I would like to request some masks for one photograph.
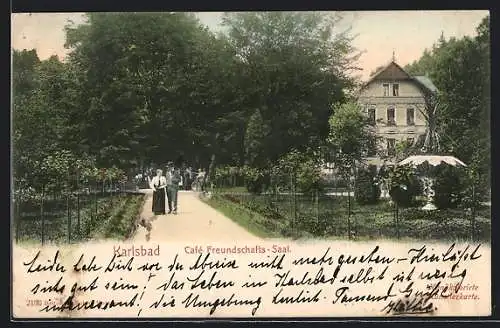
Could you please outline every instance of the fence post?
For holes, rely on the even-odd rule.
[[[395,203],[395,215],[396,227],[396,231],[397,239],[400,239],[400,235],[399,220],[399,207],[397,202],[393,202]]]
[[[97,219],[98,207],[97,200],[98,202],[98,188],[96,185],[96,190],[94,196],[94,201],[95,219]]]
[[[297,208],[296,189],[296,182],[295,171],[293,171],[291,175],[291,183],[292,203],[292,227],[294,230],[294,232],[296,227],[297,213]]]
[[[87,234],[90,235],[91,230],[95,220],[97,219],[97,193],[99,189],[99,186],[97,181],[96,180],[95,186],[94,195],[90,195],[91,199],[91,206],[92,204],[92,200],[94,203],[94,209],[91,210],[90,220],[90,224],[88,225]]]
[[[45,240],[45,222],[43,206],[44,206],[44,198],[45,186],[42,186],[41,200],[40,205],[40,212],[42,224],[41,231],[41,241],[42,245],[44,244]]]
[[[80,212],[80,193],[78,189],[77,191],[77,227],[78,233],[79,235],[81,231]]]
[[[473,182],[472,189],[472,198],[471,217],[471,238],[473,242],[476,240],[475,225],[475,213],[476,209],[475,202],[475,185]]]
[[[16,244],[19,240],[19,234],[21,217],[20,214],[20,203],[19,205],[20,199],[17,199],[17,201],[14,197],[15,205],[14,216],[14,220],[16,229]]]
[[[273,184],[274,200],[277,205],[279,199],[278,190],[278,186],[279,182],[277,181],[276,180],[276,176],[273,175]]]
[[[67,217],[68,223],[67,221],[68,227],[68,243],[71,243],[71,215],[70,198],[70,194],[68,191],[67,196],[66,204],[67,206]]]
[[[77,229],[78,233],[77,236],[80,236],[80,231],[81,233],[80,227],[81,229],[80,222],[80,171],[78,168],[76,178],[76,194],[77,200],[76,198],[77,204],[76,203],[77,208],[76,210],[77,218]]]
[[[289,211],[290,223],[290,224],[293,229],[293,195],[292,197],[293,191],[293,187],[292,174],[290,171],[289,183],[289,187],[287,191],[289,201],[290,205]]]
[[[350,219],[351,211],[351,201],[350,192],[351,188],[350,177],[349,180],[347,182],[347,187],[348,205],[348,215],[347,219],[348,223],[348,238],[350,241],[351,237],[351,217]]]
[[[316,220],[318,224],[319,222],[319,192],[317,188],[315,191],[315,199],[316,215]]]

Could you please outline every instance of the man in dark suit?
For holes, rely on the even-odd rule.
[[[177,214],[178,208],[177,209],[178,199],[178,191],[180,186],[182,186],[182,177],[179,169],[170,164],[169,167],[166,178],[167,182],[167,194],[169,211],[167,212],[170,213]]]

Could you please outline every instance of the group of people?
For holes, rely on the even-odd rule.
[[[190,167],[183,167],[183,169],[176,167],[171,161],[167,166],[165,173],[162,169],[157,169],[155,174],[153,169],[149,169],[135,176],[136,188],[139,189],[148,187],[153,190],[153,201],[152,208],[154,215],[160,215],[167,214],[166,209],[166,205],[168,205],[168,214],[177,214],[178,210],[178,193],[179,189],[184,190],[188,190],[192,189],[196,191],[204,191],[206,173],[205,170],[200,168],[197,173]]]
[[[178,192],[179,188],[182,188],[184,181],[179,169],[174,167],[173,165],[169,165],[164,176],[161,169],[156,169],[156,175],[150,180],[148,176],[149,187],[153,190],[153,197],[152,210],[155,215],[161,215],[166,214],[166,199],[168,206],[168,214],[177,214],[178,210]]]

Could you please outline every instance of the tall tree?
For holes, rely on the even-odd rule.
[[[461,159],[469,166],[475,167],[481,177],[482,185],[489,185],[491,161],[490,160],[490,57],[489,15],[482,20],[478,27],[476,36],[472,37],[455,38],[445,39],[443,35],[435,44],[431,51],[426,51],[420,60],[410,65],[409,70],[412,73],[428,72],[430,77],[440,91],[439,101],[441,105],[436,120],[436,126],[440,133],[440,144],[442,151],[449,153]]]
[[[24,50],[20,51],[14,49],[12,55],[12,63],[13,67],[12,78],[12,87],[14,92],[14,96],[24,96],[28,94],[33,91],[36,87],[36,72],[36,68],[40,61],[35,49],[29,50]]]
[[[14,168],[16,178],[22,178],[28,180],[37,180],[40,175],[44,160],[48,156],[59,150],[69,149],[66,137],[70,118],[67,114],[71,104],[70,100],[72,88],[72,83],[66,74],[67,70],[66,65],[55,56],[40,62],[34,52],[23,52],[14,54],[14,58],[29,54],[31,64],[27,66],[20,60],[13,60],[13,70],[17,76],[14,80],[18,87],[13,90],[14,95],[13,118],[13,130]]]
[[[267,146],[266,157],[273,162],[291,149],[303,150],[318,147],[328,135],[328,118],[331,113],[331,103],[339,101],[343,101],[345,97],[343,90],[349,88],[353,82],[348,76],[349,71],[353,69],[357,54],[351,45],[348,33],[337,33],[338,18],[321,13],[279,12],[256,12],[254,13],[231,13],[224,16],[223,23],[228,29],[228,36],[243,67],[243,80],[240,85],[247,95],[244,102],[247,118],[253,114],[255,107],[259,109],[263,119],[270,127],[270,133],[264,142]]]
[[[211,124],[218,118],[221,111],[228,111],[226,98],[228,90],[224,88],[228,70],[223,67],[230,58],[226,49],[211,33],[202,27],[193,15],[184,13],[88,13],[88,24],[67,27],[67,45],[72,49],[70,61],[80,66],[84,76],[85,97],[82,106],[88,109],[81,118],[85,125],[81,132],[81,139],[86,141],[91,152],[98,153],[101,162],[109,164],[122,161],[121,165],[137,165],[139,161],[162,163],[187,154],[203,153],[212,141]],[[97,131],[93,128],[98,125],[102,127]]]
[[[368,150],[375,142],[376,136],[373,129],[368,119],[363,113],[359,105],[354,102],[341,103],[334,106],[334,112],[329,121],[330,130],[328,139],[331,149],[335,155],[337,166],[341,169],[347,170],[349,175],[353,171],[355,162],[360,162]]]
[[[333,154],[333,160],[336,169],[347,182],[349,187],[348,200],[348,234],[350,239],[351,234],[350,221],[350,212],[351,200],[350,191],[353,186],[350,182],[355,181],[357,173],[357,168],[361,162],[363,157],[372,145],[376,143],[376,139],[373,127],[369,122],[369,118],[364,115],[360,107],[357,103],[351,101],[343,104],[336,104],[334,107],[334,113],[329,120],[330,131],[328,140]]]
[[[267,136],[269,132],[269,128],[266,122],[264,122],[261,114],[258,108],[250,118],[246,129],[245,138],[245,149],[247,161],[246,165],[247,164],[253,167],[261,167],[266,164],[265,149],[265,145],[263,141],[266,140]]]

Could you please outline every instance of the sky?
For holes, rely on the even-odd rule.
[[[442,34],[447,38],[453,37],[474,36],[478,25],[484,17],[488,15],[488,11],[483,10],[439,11],[418,11],[358,11],[342,12],[343,19],[339,27],[339,32],[350,27],[350,34],[354,36],[353,45],[363,53],[358,62],[358,66],[363,70],[358,73],[365,80],[369,77],[370,73],[378,67],[386,64],[391,60],[394,52],[396,62],[403,66],[418,59],[426,48],[430,48]],[[41,60],[57,54],[62,60],[68,51],[64,48],[65,38],[64,27],[70,19],[77,24],[85,21],[82,13],[16,13],[11,15],[11,47],[18,50],[35,48]],[[222,29],[219,24],[222,16],[221,12],[204,12],[197,14],[200,21],[214,31]]]

